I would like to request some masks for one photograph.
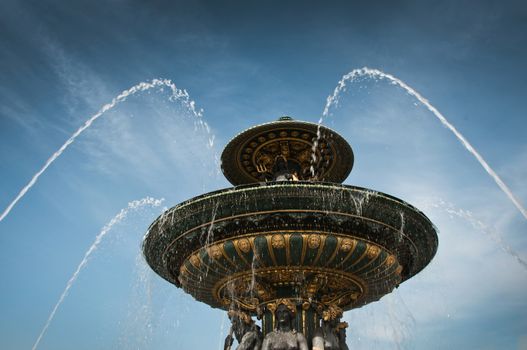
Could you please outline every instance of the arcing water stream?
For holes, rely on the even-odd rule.
[[[142,199],[129,202],[127,207],[123,209],[107,224],[103,228],[96,237],[94,242],[85,253],[84,257],[71,277],[53,309],[32,348],[32,350],[36,350],[42,338],[46,332],[54,317],[58,309],[63,302],[72,286],[77,279],[81,271],[87,264],[91,255],[97,248],[106,234],[110,231],[112,227],[120,222],[126,217],[130,210],[135,210],[148,205],[153,207],[157,207],[161,205],[164,199],[156,199],[149,197],[147,197]]]
[[[525,260],[503,240],[501,235],[495,229],[488,226],[475,217],[472,212],[458,208],[453,204],[440,199],[433,201],[427,205],[428,207],[442,209],[451,216],[455,216],[464,220],[470,224],[474,228],[488,235],[502,250],[513,258],[527,271],[527,261]]]
[[[168,79],[154,79],[150,82],[142,82],[122,92],[109,103],[104,105],[97,113],[92,116],[55,152],[52,155],[45,163],[43,167],[35,174],[29,182],[19,193],[15,198],[0,215],[0,222],[7,216],[20,199],[21,200],[31,187],[36,183],[39,178],[58,157],[74,142],[76,138],[92,125],[92,123],[105,113],[124,101],[130,96],[143,91],[158,87],[167,87],[171,90],[170,100],[181,100],[183,104],[191,113],[196,119],[196,123],[208,133],[208,147],[211,148],[214,142],[214,137],[211,133],[208,124],[202,118],[202,111],[196,111],[195,102],[191,100],[187,90],[178,89],[174,83]]]
[[[401,80],[390,74],[385,73],[379,70],[364,67],[362,68],[353,70],[342,77],[332,95],[328,96],[326,104],[324,108],[322,116],[319,121],[319,125],[329,116],[331,107],[338,105],[340,94],[345,89],[348,82],[350,83],[360,77],[368,77],[380,79],[387,79],[394,85],[401,87],[409,94],[414,97],[420,102],[447,128],[451,131],[462,144],[477,160],[480,164],[512,202],[527,220],[527,211],[505,183],[501,179],[485,160],[460,132],[424,97],[411,87]]]

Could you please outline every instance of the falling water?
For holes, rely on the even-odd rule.
[[[409,342],[414,336],[416,331],[417,322],[412,312],[406,304],[401,294],[396,289],[392,293],[384,297],[377,303],[366,308],[355,309],[351,312],[345,314],[344,320],[350,323],[351,334],[347,342],[351,348],[386,349],[405,349]]]
[[[251,265],[251,280],[248,291],[251,296],[252,296],[255,291],[256,281],[256,276],[257,260],[256,255],[254,252],[253,255]]]
[[[112,218],[110,222],[106,224],[96,237],[94,242],[86,252],[82,260],[68,282],[58,301],[54,307],[31,350],[36,350],[42,338],[46,332],[54,317],[58,309],[63,302],[72,286],[78,277],[81,271],[87,264],[91,255],[97,248],[104,237],[111,229],[115,225],[122,221],[128,214],[130,210],[135,210],[147,205],[154,207],[160,206],[164,199],[156,199],[149,197],[147,197],[142,199],[129,202],[127,207],[121,210],[116,216]]]
[[[223,348],[224,342],[222,336],[224,332],[226,320],[225,316],[222,313],[220,329],[220,334],[218,344],[218,350],[220,350]]]
[[[365,68],[356,69],[344,75],[338,83],[332,95],[328,96],[327,101],[322,116],[319,121],[317,142],[320,135],[320,125],[324,119],[328,117],[330,108],[338,105],[341,92],[345,90],[347,82],[351,82],[360,77],[369,77],[389,80],[394,85],[400,86],[409,94],[414,97],[439,119],[441,123],[453,133],[466,149],[470,153],[475,157],[480,164],[512,202],[527,220],[527,211],[508,187],[488,164],[484,159],[460,132],[426,99],[415,90],[400,79],[376,69]],[[313,154],[317,146],[314,144]]]
[[[142,82],[122,92],[109,103],[104,105],[97,113],[92,116],[46,161],[44,165],[32,178],[29,182],[19,193],[16,197],[7,207],[0,216],[0,222],[7,216],[18,201],[22,199],[28,190],[32,188],[39,178],[47,169],[76,139],[76,138],[92,125],[92,123],[105,113],[124,101],[129,97],[139,92],[145,91],[157,87],[168,87],[171,92],[169,99],[173,101],[177,100],[181,100],[183,104],[197,120],[197,124],[207,132],[209,136],[208,143],[208,147],[212,149],[214,142],[214,135],[212,134],[208,125],[202,118],[202,110],[196,110],[195,103],[190,97],[186,90],[178,89],[172,81],[168,79],[154,79],[150,82]]]
[[[401,211],[398,213],[400,214],[401,226],[400,226],[398,238],[399,242],[402,242],[403,238],[405,235],[404,231],[405,221],[404,213],[405,212]]]
[[[204,241],[203,238],[204,234],[202,233],[200,237],[201,246],[206,248],[208,249],[214,242],[214,227],[217,211],[219,207],[220,202],[218,201],[217,201],[214,206],[211,215],[211,219],[209,227],[207,229],[207,233]],[[207,265],[205,272],[205,277],[207,277],[209,273],[210,269],[210,265]],[[200,277],[200,282],[201,280],[201,275]]]
[[[138,252],[135,259],[135,271],[136,279],[131,290],[133,294],[128,308],[127,321],[124,325],[122,333],[119,337],[118,344],[118,349],[128,349],[132,348],[143,349],[149,348],[149,341],[151,340],[154,328],[152,324],[154,319],[153,306],[153,283],[151,270],[144,258],[142,252]],[[139,326],[142,332],[136,331]]]
[[[454,205],[443,200],[440,199],[426,205],[433,208],[439,208],[445,210],[449,215],[458,217],[467,221],[473,228],[480,230],[491,238],[495,242],[499,245],[502,250],[516,260],[523,268],[527,270],[527,262],[503,240],[501,234],[496,231],[496,229],[489,227],[474,216],[472,212],[458,208]]]

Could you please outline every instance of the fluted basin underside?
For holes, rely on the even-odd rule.
[[[255,314],[258,307],[276,299],[285,297],[297,299],[299,303],[328,303],[335,304],[346,310],[364,305],[382,297],[403,281],[413,276],[425,267],[434,256],[438,243],[436,229],[426,216],[414,207],[392,196],[362,188],[331,183],[295,182],[269,182],[225,189],[193,198],[168,210],[151,225],[143,243],[144,256],[149,264],[159,275],[184,290],[198,300],[215,307],[227,309],[234,303],[245,310]]]

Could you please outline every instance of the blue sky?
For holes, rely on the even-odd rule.
[[[5,209],[48,158],[91,116],[122,91],[153,78],[171,79],[179,88],[187,91],[211,131],[207,133],[180,100],[171,101],[168,90],[153,89],[133,96],[100,117],[54,162],[0,224],[0,310],[0,349],[30,349],[73,272],[101,229],[130,202],[146,197],[162,198],[168,207],[198,194],[230,186],[220,173],[217,159],[224,145],[242,129],[286,115],[316,123],[339,79],[348,72],[365,65],[395,75],[422,94],[452,122],[484,157],[522,203],[527,206],[527,119],[524,105],[527,89],[527,6],[521,1],[345,1],[103,1],[2,1],[0,8],[0,210]],[[355,149],[355,168],[345,183],[371,188],[395,195],[421,208],[439,228],[439,249],[435,259],[425,270],[377,303],[347,313],[350,349],[527,349],[527,267],[527,221],[476,161],[428,110],[401,89],[381,80],[362,79],[350,83],[324,124],[340,132]],[[145,207],[134,211],[109,231],[73,286],[40,344],[38,349],[140,349],[219,348],[229,327],[223,313],[198,303],[151,272],[141,260],[140,247],[143,234],[162,208]]]

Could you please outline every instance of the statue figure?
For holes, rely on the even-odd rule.
[[[263,341],[261,350],[308,350],[308,346],[306,338],[301,332],[297,332],[293,327],[293,322],[296,311],[295,305],[289,299],[281,299],[274,303],[267,306],[272,310],[274,308],[275,324],[275,329],[266,335]]]
[[[283,155],[278,155],[275,159],[275,163],[272,170],[274,174],[273,181],[297,181],[299,180],[298,176],[299,166],[292,161],[288,161]]]
[[[232,324],[230,331],[225,340],[224,346],[224,350],[230,350],[234,340],[232,334],[234,334],[238,343],[236,350],[259,350],[262,342],[262,334],[259,328],[248,314],[242,311],[232,309],[227,312]]]
[[[329,305],[322,313],[322,325],[314,331],[313,342],[313,350],[347,350],[349,349],[346,343],[346,336],[345,329],[349,325],[345,322],[339,322],[343,314],[342,309],[335,305]]]

